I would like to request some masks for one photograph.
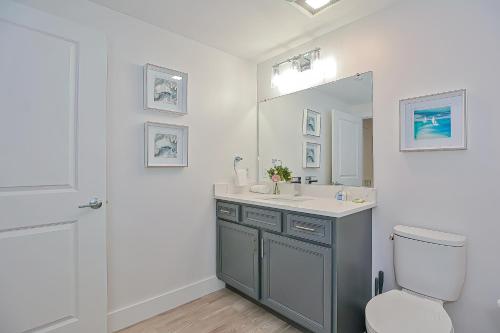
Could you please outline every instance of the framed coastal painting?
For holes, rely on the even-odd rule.
[[[162,123],[147,122],[145,125],[145,167],[188,167],[188,128],[189,127]]]
[[[163,111],[180,115],[187,114],[187,93],[188,75],[189,74],[149,64],[144,65],[144,109],[148,110]]]
[[[319,137],[321,132],[321,114],[318,112],[308,109],[304,109],[303,114],[303,133],[304,135],[315,136]]]
[[[320,167],[321,157],[321,146],[319,143],[309,142],[304,142],[303,147],[303,168],[318,168]]]
[[[454,150],[467,149],[466,127],[466,90],[458,90],[456,91],[448,92],[414,98],[402,100],[400,102],[400,151]]]

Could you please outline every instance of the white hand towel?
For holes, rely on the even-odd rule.
[[[247,169],[236,169],[236,171],[235,184],[238,186],[244,186],[248,185]]]

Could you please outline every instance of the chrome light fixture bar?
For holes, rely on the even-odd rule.
[[[272,68],[273,76],[280,74],[280,66],[287,63],[291,63],[292,70],[299,72],[304,72],[302,71],[310,70],[315,62],[319,60],[320,56],[320,48],[317,48],[306,52],[289,58],[285,60],[278,63],[274,64]]]
[[[335,59],[332,55],[324,59],[320,59],[320,49],[317,48],[295,56],[274,64],[272,67],[271,88],[277,88],[280,93],[287,93],[314,86],[326,82],[336,77],[337,67]]]

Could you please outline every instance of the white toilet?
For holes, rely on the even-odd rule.
[[[370,300],[366,307],[366,325],[368,333],[453,333],[453,328],[451,320],[443,307],[443,302],[456,301],[459,297],[465,280],[466,262],[465,244],[466,240],[464,236],[399,225],[394,228],[394,263],[396,280],[403,290],[392,290],[377,296]]]

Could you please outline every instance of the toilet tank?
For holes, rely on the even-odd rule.
[[[396,281],[403,288],[421,294],[444,301],[456,301],[459,297],[465,280],[466,264],[466,240],[464,236],[419,228],[399,225],[394,227],[394,262]]]

